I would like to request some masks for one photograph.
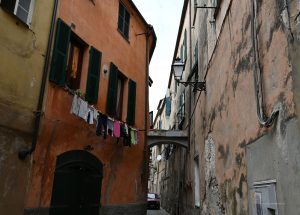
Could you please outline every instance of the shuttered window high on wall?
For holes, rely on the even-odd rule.
[[[171,97],[166,97],[166,101],[165,105],[166,109],[165,108],[166,112],[166,116],[170,116],[171,112]]]
[[[126,78],[119,70],[117,66],[112,63],[111,62],[110,68],[109,81],[107,98],[106,113],[115,118],[120,120],[122,119],[123,105],[123,97],[124,85]]]
[[[117,79],[118,74],[118,70],[117,66],[112,63],[110,64],[109,81],[108,88],[107,101],[106,110],[107,114],[111,115],[112,116],[116,115],[116,105],[117,101],[116,99],[117,95],[118,77]]]
[[[92,103],[97,103],[98,97],[99,83],[100,77],[101,57],[102,56],[101,52],[96,49],[93,47],[91,47],[90,52],[89,65],[87,81],[86,94],[86,100]]]
[[[122,2],[120,2],[119,5],[119,10],[118,25],[118,29],[121,34],[128,40],[129,36],[129,30],[130,18],[130,14]]]
[[[132,81],[134,80],[129,80],[128,85],[128,101],[127,114],[127,118],[126,120],[129,125],[134,125],[135,121],[135,117],[136,103],[136,82]]]
[[[33,12],[34,0],[0,0],[0,4],[2,8],[18,17],[21,21],[28,25],[32,24],[31,23],[32,14]]]
[[[52,58],[51,69],[49,79],[53,82],[61,86],[65,85],[66,76],[67,60],[68,56],[69,44],[71,32],[71,28],[65,23],[60,19],[58,19],[57,24],[56,33],[53,51]]]

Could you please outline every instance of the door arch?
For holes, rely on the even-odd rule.
[[[101,191],[103,165],[98,159],[98,158],[86,151],[78,150],[69,151],[62,154],[57,157],[56,166],[53,185],[50,211],[49,215],[62,215],[66,214],[79,215],[83,215],[87,214],[92,215],[98,215],[100,207]]]

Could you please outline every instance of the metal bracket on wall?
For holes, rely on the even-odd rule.
[[[197,6],[196,4],[195,8],[206,9],[216,9],[220,7],[216,6],[206,6],[206,4],[202,5],[204,6]]]
[[[177,81],[178,85],[179,83],[184,85],[185,87],[189,85],[193,87],[193,90],[194,92],[199,91],[206,91],[206,82],[197,82],[199,81],[191,82],[185,82]]]

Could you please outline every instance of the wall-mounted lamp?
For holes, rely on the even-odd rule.
[[[204,91],[206,90],[206,86],[205,82],[201,82],[195,81],[194,82],[188,81],[187,82],[181,81],[183,72],[185,65],[185,63],[181,61],[181,59],[180,58],[176,58],[174,63],[172,64],[172,68],[175,80],[178,84],[183,84],[185,87],[189,85],[193,87],[194,89],[194,91]]]

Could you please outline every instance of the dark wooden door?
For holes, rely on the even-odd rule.
[[[95,163],[96,160],[94,156],[91,160],[86,158],[93,155],[87,155],[85,151],[74,151],[80,156],[67,156],[72,160],[64,159],[58,159],[54,179],[52,197],[51,202],[50,215],[66,215],[70,214],[75,215],[99,215],[101,193],[102,171],[102,165],[100,161]],[[84,156],[79,154],[84,153]],[[63,160],[63,163],[59,162]]]

